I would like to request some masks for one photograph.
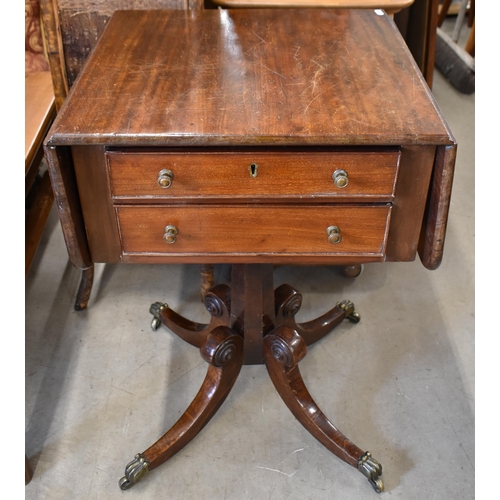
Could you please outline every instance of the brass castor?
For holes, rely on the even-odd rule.
[[[150,312],[153,316],[153,318],[151,322],[151,329],[154,331],[158,330],[162,323],[160,314],[162,310],[168,308],[168,304],[163,303],[159,302],[156,302],[151,305],[149,313]]]
[[[349,300],[344,300],[342,301],[337,303],[337,306],[344,310],[346,315],[346,319],[353,323],[359,323],[360,319],[361,319],[359,313],[355,312],[354,304]]]
[[[382,475],[382,465],[376,460],[372,457],[370,452],[366,452],[361,456],[359,458],[357,467],[360,472],[367,478],[369,482],[377,493],[382,493],[384,490],[384,485],[382,480],[380,476]]]

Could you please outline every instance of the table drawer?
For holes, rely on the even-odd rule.
[[[282,153],[274,152],[203,153],[193,152],[176,153],[164,152],[125,152],[107,151],[107,156],[112,196],[115,202],[121,200],[146,199],[151,200],[202,199],[232,200],[236,197],[246,199],[289,199],[299,197],[303,200],[334,199],[338,201],[390,201],[394,194],[400,155],[397,149],[383,151]]]
[[[123,254],[153,254],[172,255],[187,254],[264,255],[268,254],[285,255],[310,255],[318,253],[326,254],[384,256],[391,211],[391,205],[352,206],[342,205],[263,206],[259,205],[153,206],[124,206],[116,206]],[[332,226],[338,227],[342,240],[334,244],[336,231],[326,232]],[[164,238],[167,226],[173,228],[167,239],[176,241],[169,244]]]

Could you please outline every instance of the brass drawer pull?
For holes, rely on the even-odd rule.
[[[165,227],[163,239],[166,243],[170,244],[174,244],[176,241],[176,237],[178,233],[178,228],[174,225],[168,225]]]
[[[346,188],[349,182],[347,171],[341,169],[335,171],[332,176],[335,186],[339,188]]]
[[[328,242],[332,244],[337,244],[341,242],[342,238],[340,230],[338,226],[330,226],[327,228]]]
[[[159,186],[164,189],[169,188],[172,184],[174,176],[172,171],[171,171],[167,169],[163,169],[158,173],[158,177],[157,181]]]

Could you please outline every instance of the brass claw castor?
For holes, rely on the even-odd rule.
[[[372,486],[377,493],[380,493],[384,491],[384,485],[382,480],[380,477],[382,473],[382,465],[376,460],[372,457],[370,452],[365,452],[358,460],[358,470],[364,475],[365,475]]]
[[[168,308],[168,304],[159,302],[156,302],[151,305],[150,310],[149,312],[154,316],[151,322],[151,329],[154,331],[158,330],[158,329],[161,325],[161,318],[160,314],[163,309]]]
[[[132,461],[128,463],[125,469],[125,476],[119,480],[119,486],[121,490],[125,490],[129,489],[140,480],[143,476],[149,472],[149,467],[150,463],[142,453],[138,453]]]
[[[344,300],[338,303],[337,302],[337,306],[343,309],[344,309],[346,315],[346,319],[353,323],[359,323],[360,319],[360,315],[356,312],[354,310],[354,305],[351,301],[347,300]]]

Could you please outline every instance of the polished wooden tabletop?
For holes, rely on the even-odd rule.
[[[453,140],[426,84],[392,19],[383,13],[370,10],[302,9],[272,9],[228,10],[218,9],[199,12],[177,11],[124,11],[115,13],[60,113],[51,135],[51,143],[61,145],[79,144],[217,146],[286,145],[353,145],[452,144]]]

